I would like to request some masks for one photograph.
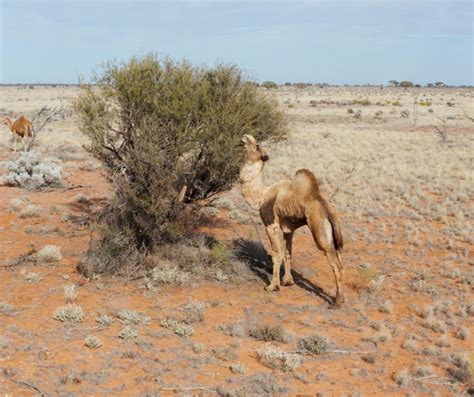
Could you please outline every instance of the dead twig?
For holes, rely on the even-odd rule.
[[[447,119],[438,119],[441,121],[442,125],[440,126],[432,125],[432,128],[434,128],[435,132],[440,136],[444,144],[448,142],[447,129]]]
[[[50,123],[64,117],[65,110],[62,104],[61,105],[53,108],[50,108],[46,106],[42,107],[38,113],[34,115],[31,121],[33,126],[32,133],[30,138],[24,146],[23,151],[29,152],[37,138],[38,134]]]
[[[23,381],[17,381],[8,376],[7,374],[3,373],[4,377],[11,382],[17,385],[20,385],[28,387],[36,391],[41,396],[46,396],[38,387],[30,383]]]

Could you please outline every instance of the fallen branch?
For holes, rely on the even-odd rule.
[[[6,379],[17,385],[20,385],[28,387],[35,390],[41,396],[46,396],[38,387],[34,385],[24,381],[17,381],[5,374],[3,374]]]

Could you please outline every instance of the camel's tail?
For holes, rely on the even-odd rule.
[[[342,251],[344,243],[339,220],[336,214],[329,210],[328,213],[328,219],[332,227],[334,243],[337,252],[338,251]]]

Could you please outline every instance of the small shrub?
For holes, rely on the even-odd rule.
[[[67,284],[63,286],[64,292],[64,298],[67,303],[71,303],[74,302],[77,297],[76,286],[77,285],[71,284]]]
[[[250,336],[258,340],[266,341],[268,342],[272,341],[283,342],[285,341],[285,333],[284,329],[280,326],[276,326],[262,325],[255,329],[250,331]]]
[[[97,349],[101,347],[102,345],[102,343],[100,339],[93,335],[87,335],[84,340],[84,344],[88,347],[92,349]]]
[[[48,158],[42,159],[40,154],[36,152],[22,152],[17,160],[0,163],[0,166],[7,168],[8,174],[0,179],[0,184],[32,190],[38,189],[44,187],[62,187],[61,177],[62,169],[59,160]]]
[[[193,344],[192,347],[193,352],[197,354],[201,354],[204,350],[204,346],[202,344],[196,343],[197,344]]]
[[[246,372],[246,368],[244,364],[240,363],[233,363],[235,364],[231,364],[230,367],[229,367],[232,372],[238,374],[243,374]]]
[[[205,318],[204,313],[206,307],[206,303],[191,301],[186,305],[185,305],[180,309],[186,313],[186,317],[185,322],[188,324],[199,323],[203,322]]]
[[[298,348],[309,352],[313,354],[318,355],[323,354],[327,352],[329,348],[329,342],[327,338],[316,334],[299,339],[298,344]]]
[[[369,354],[361,356],[361,359],[366,362],[370,364],[375,364],[376,360],[376,359],[375,355],[372,354]]]
[[[126,325],[130,325],[147,324],[151,321],[150,317],[141,315],[140,313],[127,309],[122,309],[117,312],[117,316],[122,323]]]
[[[59,247],[58,246],[50,245],[45,245],[37,254],[37,258],[39,261],[46,262],[56,262],[61,260],[62,258],[61,252]]]
[[[217,358],[221,360],[226,362],[234,360],[237,358],[237,353],[236,355],[235,350],[229,347],[223,347],[221,348],[217,348],[212,350],[213,355]]]
[[[32,272],[30,272],[26,274],[25,278],[28,282],[32,283],[36,283],[40,281],[40,275],[38,273]]]
[[[434,374],[434,371],[432,367],[430,366],[417,366],[419,367],[415,367],[412,372],[414,377],[424,377],[429,376]]]
[[[415,352],[419,350],[419,347],[415,340],[409,339],[408,339],[402,344],[403,349],[410,351]]]
[[[393,313],[393,309],[394,305],[392,301],[387,300],[387,301],[384,302],[383,307],[382,305],[379,309],[379,311],[383,313],[387,313],[389,314]]]
[[[397,100],[392,102],[392,106],[401,106],[401,103]]]
[[[441,320],[438,320],[433,317],[429,317],[421,324],[426,328],[430,329],[433,331],[437,333],[445,333],[447,330],[447,326],[445,322]]]
[[[82,307],[78,305],[74,304],[68,304],[61,307],[56,310],[53,315],[53,318],[59,321],[64,322],[78,322],[82,321],[84,317]]]
[[[225,334],[229,336],[236,337],[242,337],[246,335],[247,330],[245,326],[245,325],[240,322],[236,322],[236,323],[229,325],[221,325],[217,326],[217,329]]]
[[[113,322],[113,318],[112,317],[105,314],[101,314],[96,320],[97,323],[101,325],[106,327],[110,326]]]
[[[382,326],[377,334],[371,336],[367,336],[362,339],[365,341],[375,343],[375,344],[381,342],[385,342],[391,339],[392,336],[390,331],[387,327]]]
[[[21,218],[28,218],[39,217],[41,213],[41,207],[38,206],[33,204],[29,204],[24,208],[20,211],[19,216]]]
[[[256,352],[259,359],[267,366],[274,369],[279,369],[285,372],[290,372],[297,368],[301,365],[301,358],[298,354],[288,353],[281,349],[275,346],[268,344],[262,349],[258,349]]]
[[[439,347],[450,347],[452,344],[447,335],[442,335],[435,344]]]
[[[192,335],[193,334],[195,330],[193,326],[189,325],[168,317],[161,322],[161,326],[165,328],[170,329],[177,335],[181,337],[185,338]]]
[[[14,306],[6,302],[2,301],[0,301],[0,313],[3,314],[10,314],[14,312]]]
[[[169,262],[165,262],[160,265],[154,268],[146,279],[147,285],[150,288],[156,285],[162,284],[166,284],[185,285],[190,283],[191,278],[191,274],[187,272],[180,270],[178,266]]]
[[[468,340],[470,336],[470,332],[468,328],[463,328],[465,327],[461,328],[456,332],[456,338],[457,338],[461,340]]]
[[[128,339],[132,339],[137,337],[138,335],[138,331],[134,328],[127,326],[119,332],[118,337],[125,340]]]
[[[407,368],[404,369],[394,374],[393,378],[396,383],[400,386],[404,386],[408,385],[411,381],[412,378],[410,372]]]
[[[31,199],[27,196],[23,196],[13,199],[10,200],[10,204],[11,208],[15,211],[19,211],[20,210],[24,207],[30,203]]]

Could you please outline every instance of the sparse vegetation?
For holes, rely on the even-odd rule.
[[[250,331],[250,336],[256,339],[269,342],[269,341],[284,342],[286,339],[286,334],[283,328],[280,326],[262,325]]]
[[[194,333],[195,329],[192,325],[189,325],[169,317],[168,317],[162,321],[161,324],[164,328],[170,329],[177,335],[181,337],[185,338],[192,335]]]
[[[25,277],[26,280],[31,283],[36,283],[40,281],[40,279],[41,279],[39,274],[34,272],[30,272],[26,274]]]
[[[257,355],[261,362],[267,366],[274,369],[279,369],[285,372],[292,371],[297,368],[301,365],[301,358],[298,354],[288,353],[278,347],[274,346],[268,343],[264,348],[257,350]]]
[[[327,338],[316,334],[313,334],[300,339],[298,342],[298,348],[302,350],[306,351],[312,354],[318,355],[323,354],[327,352],[329,348],[329,342]]]
[[[105,314],[103,314],[98,317],[97,316],[96,322],[100,325],[105,327],[109,327],[113,322],[113,317],[109,316]]]
[[[92,349],[97,349],[101,347],[102,345],[102,343],[100,339],[93,335],[87,335],[84,340],[84,344],[88,347]]]
[[[75,301],[77,297],[76,285],[74,284],[67,284],[63,286],[64,292],[64,298],[67,303],[71,303]]]
[[[119,338],[124,340],[136,338],[138,336],[138,332],[136,329],[129,326],[127,326],[120,331],[118,335]]]
[[[61,250],[58,246],[50,245],[45,245],[37,254],[37,258],[39,261],[46,262],[56,262],[61,260],[62,258]]]
[[[81,322],[84,316],[83,311],[81,306],[74,304],[67,304],[56,309],[53,315],[53,318],[59,321],[64,322]]]
[[[135,311],[127,309],[122,309],[117,312],[117,317],[120,321],[122,323],[126,325],[130,325],[149,324],[151,320],[150,317],[142,315],[139,313]]]

